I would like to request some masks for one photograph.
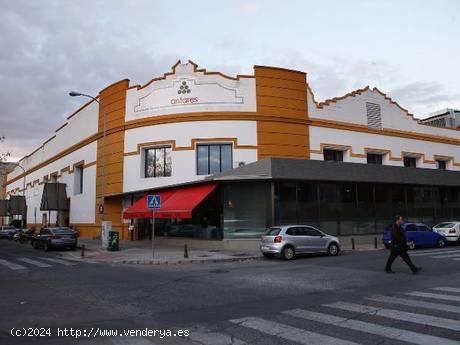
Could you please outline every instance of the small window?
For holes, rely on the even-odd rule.
[[[172,147],[156,147],[154,148],[150,148],[145,150],[145,160],[144,173],[146,178],[151,177],[166,177],[171,176],[172,172],[172,161],[171,157]]]
[[[233,165],[232,150],[232,144],[199,144],[196,149],[197,155],[197,175],[203,175],[216,174],[232,169]]]
[[[445,163],[448,163],[444,160],[437,160],[437,165],[438,169],[442,170],[446,170],[447,164]]]
[[[405,227],[405,231],[417,231],[417,229],[416,225],[412,224],[410,224]]]
[[[421,225],[417,227],[418,229],[418,231],[422,231],[427,232],[431,231],[431,229],[424,225]]]
[[[404,160],[404,167],[414,167],[414,169],[417,165],[417,159],[414,157],[404,157],[403,162]]]
[[[343,151],[330,149],[325,149],[323,150],[324,160],[327,161],[338,161],[342,162],[343,160]]]
[[[297,236],[301,235],[301,232],[299,231],[299,227],[293,227],[289,228],[286,232],[287,235],[293,236]]]
[[[268,236],[275,236],[279,235],[279,234],[281,230],[280,228],[270,228],[266,231],[265,235]]]
[[[383,161],[383,155],[379,154],[372,153],[368,153],[367,156],[367,163],[369,164],[373,164],[382,165]]]
[[[74,194],[82,194],[83,192],[83,185],[84,167],[82,166],[77,166],[76,168],[75,166],[74,177]]]
[[[322,234],[318,230],[313,228],[308,227],[303,229],[305,229],[305,235],[308,236],[320,237]]]
[[[52,174],[54,175],[50,175],[50,182],[53,183],[57,183],[58,178],[56,174]]]

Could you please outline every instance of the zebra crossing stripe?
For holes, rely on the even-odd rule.
[[[460,314],[460,306],[455,306],[451,305],[434,303],[418,300],[414,300],[403,298],[391,297],[380,295],[375,295],[370,297],[366,297],[367,300],[378,302],[396,304],[414,307],[418,307],[426,309],[430,309],[434,310],[443,311]]]
[[[459,253],[460,255],[460,250],[435,250],[433,251],[428,251],[420,252],[410,253],[411,256],[421,256],[438,255],[450,254]]]
[[[434,288],[430,288],[433,290],[448,292],[460,293],[460,288],[446,287],[436,287]]]
[[[456,296],[440,294],[423,292],[413,291],[414,292],[403,293],[406,295],[419,297],[423,297],[437,299],[451,301],[455,301],[459,302],[460,300],[460,296]]]
[[[76,265],[76,263],[63,260],[54,258],[43,257],[39,257],[38,259],[47,261],[64,265],[65,266],[71,266]]]
[[[35,266],[44,268],[45,267],[50,267],[52,266],[46,263],[43,263],[39,261],[34,260],[27,258],[18,258],[16,259],[30,264]]]
[[[458,254],[448,254],[444,255],[430,256],[430,258],[438,259],[451,258],[460,257],[460,253],[456,253]]]
[[[199,332],[193,331],[189,333],[189,338],[193,340],[198,342],[203,345],[247,345],[247,343],[239,339],[232,336],[216,332]]]
[[[280,323],[271,321],[256,317],[245,317],[245,318],[230,320],[230,322],[240,326],[252,329],[270,335],[276,336],[289,341],[305,345],[357,345],[358,343],[316,333],[305,330]]]
[[[338,302],[330,304],[325,304],[322,306],[365,314],[410,322],[430,326],[452,330],[456,331],[460,331],[460,321],[451,319],[432,316],[401,311],[393,309],[389,309],[381,308],[359,304],[344,302]]]
[[[25,269],[27,268],[23,266],[6,260],[0,259],[0,265],[2,265],[7,267],[13,270],[20,270]]]
[[[355,330],[361,332],[372,334],[383,337],[420,345],[458,345],[458,341],[448,339],[410,331],[392,327],[379,325],[371,323],[327,314],[300,309],[283,311],[282,313],[296,317],[316,322],[332,325],[338,327]]]

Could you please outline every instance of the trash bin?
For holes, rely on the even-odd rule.
[[[110,251],[119,251],[119,233],[115,231],[109,231],[108,241],[108,245],[107,250]]]

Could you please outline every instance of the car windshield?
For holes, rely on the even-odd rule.
[[[281,229],[279,228],[270,228],[266,231],[265,235],[268,236],[276,236],[280,233]]]
[[[441,223],[437,225],[436,224],[435,228],[453,228],[455,225],[455,223]]]

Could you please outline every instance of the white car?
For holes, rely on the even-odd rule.
[[[453,221],[451,222],[446,222],[440,223],[434,226],[433,230],[446,238],[448,242],[460,242],[460,221]]]

